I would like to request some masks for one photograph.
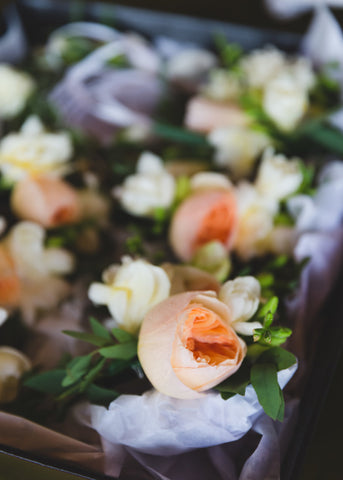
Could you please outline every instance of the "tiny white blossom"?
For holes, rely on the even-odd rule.
[[[244,76],[250,88],[264,88],[265,84],[271,80],[286,64],[286,57],[281,51],[273,47],[269,47],[259,50],[255,50],[243,57],[240,63]]]

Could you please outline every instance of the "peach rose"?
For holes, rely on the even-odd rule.
[[[145,316],[140,333],[138,347],[138,356],[143,369],[153,386],[162,393],[176,398],[189,399],[198,398],[205,391],[213,387],[237,371],[243,361],[246,351],[246,345],[236,334],[231,325],[231,315],[229,307],[219,300],[214,292],[198,292],[183,293],[170,297],[156,306]]]
[[[11,196],[11,206],[14,212],[19,218],[33,221],[47,228],[57,227],[61,225],[76,222],[80,217],[80,207],[78,197],[76,192],[72,187],[62,180],[56,178],[43,176],[33,178],[29,177],[16,183]]]
[[[171,246],[178,257],[185,261],[190,261],[196,250],[211,241],[217,240],[221,243],[229,250],[232,245],[237,224],[237,212],[235,196],[230,190],[205,190],[196,192],[187,198],[179,207],[175,213],[171,221],[169,238]]]

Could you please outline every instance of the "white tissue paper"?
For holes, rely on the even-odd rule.
[[[285,19],[293,17],[301,14],[307,11],[321,6],[326,5],[339,8],[343,6],[343,0],[264,0],[267,7],[274,15]]]

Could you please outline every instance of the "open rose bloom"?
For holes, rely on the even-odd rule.
[[[176,295],[161,303],[147,314],[144,320],[140,333],[138,353],[141,364],[152,384],[162,393],[178,398],[199,398],[199,393],[209,389],[237,371],[242,362],[246,352],[246,345],[236,334],[231,325],[230,311],[226,305],[210,294],[195,292]]]

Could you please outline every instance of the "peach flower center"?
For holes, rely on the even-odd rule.
[[[234,359],[237,354],[237,342],[234,333],[227,328],[219,317],[212,311],[202,306],[195,305],[188,308],[184,312],[186,316],[181,337],[181,341],[186,348],[193,353],[194,359],[199,362],[204,361],[213,367],[228,359]]]
[[[194,244],[195,249],[211,241],[216,240],[226,245],[231,236],[236,223],[236,206],[234,197],[230,194],[223,194],[202,219]]]

